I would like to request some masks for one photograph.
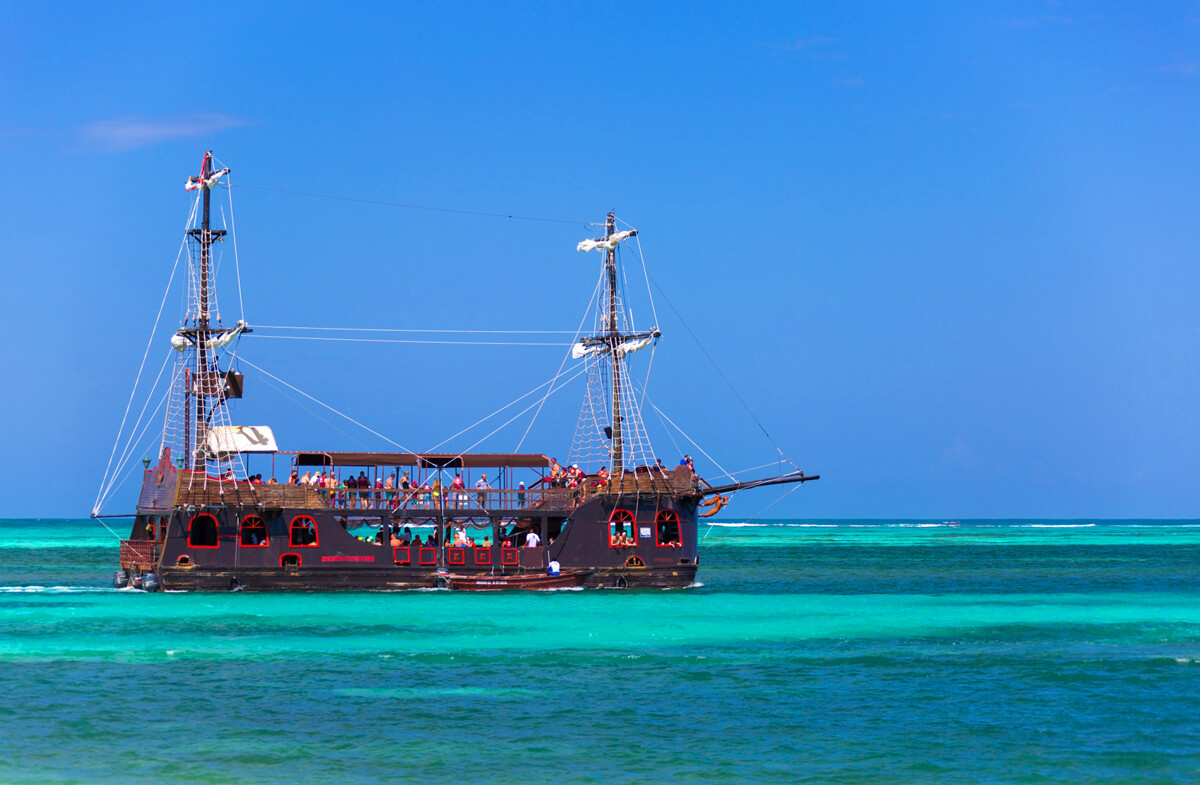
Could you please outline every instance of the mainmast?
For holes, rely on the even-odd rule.
[[[635,409],[628,412],[626,371],[623,365],[624,357],[654,342],[662,334],[655,328],[646,332],[626,332],[629,326],[619,289],[615,250],[621,242],[638,234],[636,230],[616,231],[614,212],[607,215],[605,237],[580,242],[576,248],[580,251],[601,250],[605,252],[603,274],[605,290],[601,301],[596,334],[582,339],[574,348],[572,354],[577,358],[594,355],[590,362],[607,362],[611,368],[609,379],[611,387],[606,393],[611,404],[610,425],[607,429],[609,462],[614,476],[619,476],[624,470],[628,417],[633,416],[633,451],[648,450],[648,444],[638,446],[644,438],[644,429]],[[592,403],[585,403],[585,411],[590,409]],[[582,416],[581,422],[590,419]]]
[[[621,338],[618,320],[617,293],[617,280],[615,259],[616,245],[611,239],[615,233],[615,214],[611,212],[607,214],[606,229],[606,239],[610,241],[606,253],[605,263],[608,285],[608,313],[607,326],[609,351],[612,358],[612,436],[611,461],[613,474],[619,477],[623,469],[623,444],[622,429],[620,363],[617,350],[621,343]]]

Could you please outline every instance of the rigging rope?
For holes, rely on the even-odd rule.
[[[94,516],[98,515],[100,506],[114,493],[122,487],[137,467],[137,462],[133,462],[126,470],[125,474],[120,477],[120,481],[116,482],[119,471],[115,473],[103,497],[93,511]],[[169,397],[172,389],[169,385],[160,398],[159,402],[147,420],[141,431],[134,440],[137,444],[141,443],[154,419]],[[123,463],[125,459],[117,464]]]
[[[796,491],[800,489],[803,485],[802,483],[796,483],[794,487],[769,504],[754,515],[746,519],[746,524],[754,520],[760,516],[769,509],[783,500]],[[702,544],[712,530],[714,524],[710,524],[708,529],[700,542]]]
[[[256,339],[267,339],[338,342],[373,343],[447,345],[482,346],[550,346],[559,347],[571,344],[564,344],[557,342],[516,342],[482,341],[419,340],[414,339],[352,338],[343,338],[323,336],[300,336],[266,335],[256,334]]]
[[[94,503],[93,513],[97,514],[103,501],[104,489],[113,462],[113,458],[116,454],[132,403],[136,393],[149,351],[154,339],[164,307],[187,242],[186,228],[191,225],[199,205],[199,197],[193,203],[189,217],[185,225],[184,238],[181,242],[175,263],[173,267],[153,326],[144,353],[124,414],[115,439],[112,451],[101,482],[101,486]]]
[[[284,388],[274,383],[268,378],[263,378],[263,383],[275,390],[316,419],[321,421],[359,446],[365,451],[369,451],[369,447],[353,434],[343,429],[333,421],[325,417],[320,413],[294,397]]]
[[[531,404],[501,425],[468,447],[457,454],[456,458],[466,454],[472,449],[495,434],[527,412],[540,404]],[[577,378],[585,372],[586,367],[579,369],[553,392],[560,391],[565,388],[567,383]],[[541,402],[545,402],[543,398]]]
[[[771,436],[728,378],[720,368],[675,306],[657,280],[648,276],[663,296],[668,305],[675,314],[722,379],[745,409],[752,419],[774,447],[782,459],[794,467],[798,468],[784,453],[779,445]]]
[[[310,330],[316,332],[330,332],[334,331],[349,332],[409,333],[428,334],[555,334],[571,335],[573,331],[559,330],[485,330],[439,329],[393,328],[325,327],[291,326],[259,325],[255,324],[255,329],[300,330]]]
[[[656,412],[674,427],[699,451],[709,460],[727,477],[737,482],[737,478],[725,469],[681,428],[656,406],[651,399],[650,405]]]
[[[235,221],[233,201],[233,190],[230,176],[227,173],[226,177],[230,211],[230,230],[231,230],[235,264],[235,270],[238,290],[240,319],[244,321],[245,317],[244,304],[242,290],[242,283],[240,277],[240,266],[238,254],[236,227]],[[226,168],[222,163],[222,168]]]
[[[603,280],[603,275],[597,281],[596,285],[583,312],[583,315],[575,332],[571,343],[572,347],[578,340],[588,316],[601,288]],[[534,415],[513,452],[518,452],[540,414],[545,402],[554,391],[553,385],[547,391]],[[554,378],[558,378],[571,354],[570,349],[564,356]]]
[[[271,374],[242,356],[241,361],[253,368],[309,399],[335,413],[376,436],[406,452],[416,452],[389,438],[340,411],[312,396],[278,377]]]
[[[488,212],[401,203],[298,191],[258,186],[240,184],[236,187],[260,191],[366,204],[466,215],[577,225],[586,227],[604,225],[598,222],[592,222]]]
[[[113,485],[116,481],[120,468],[134,451],[135,442],[139,442],[146,429],[137,435],[138,428],[142,426],[142,422],[162,375],[171,359],[174,349],[168,349],[166,357],[154,381],[147,392],[147,397],[138,417],[130,431],[130,437],[116,462],[118,468],[108,480],[107,486],[103,487],[101,496],[93,511],[98,513],[99,507],[104,503],[114,490]],[[146,422],[147,429],[162,404],[162,400]],[[169,393],[177,375],[173,373],[165,395]]]
[[[654,326],[658,326],[660,323],[658,319],[649,279],[648,270],[644,257],[644,253],[641,245],[640,234],[633,237],[637,247],[637,252],[643,271],[652,312],[652,317],[654,321]],[[620,222],[631,229],[635,228],[626,222],[616,219]]]
[[[560,372],[551,379],[539,385],[523,395],[481,419],[461,430],[457,433],[430,447],[427,452],[432,452],[438,448],[495,416],[540,390],[548,385],[553,385],[563,374],[560,365]]]

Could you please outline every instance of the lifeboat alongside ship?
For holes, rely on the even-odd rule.
[[[171,341],[178,354],[158,461],[146,460],[131,535],[122,541],[115,584],[177,590],[395,590],[425,588],[487,590],[583,587],[685,587],[694,583],[699,566],[697,515],[721,509],[733,492],[747,488],[819,479],[799,472],[713,487],[696,475],[688,464],[668,469],[653,460],[627,380],[626,356],[658,340],[658,328],[638,333],[627,326],[618,291],[616,247],[637,233],[617,230],[609,213],[604,236],[580,242],[578,250],[603,252],[603,294],[595,333],[574,343],[573,355],[594,366],[605,387],[586,404],[606,447],[596,466],[562,469],[544,453],[306,452],[279,450],[270,428],[233,426],[225,402],[242,396],[242,376],[222,367],[222,353],[252,331],[244,322],[225,328],[217,319],[212,248],[226,234],[209,226],[210,193],[230,170],[215,170],[211,153],[205,154],[200,176],[188,180],[188,189],[199,191],[194,228],[188,230],[190,287],[187,315]],[[255,460],[286,465],[290,482],[260,481],[246,470]],[[319,481],[299,482],[302,473]]]

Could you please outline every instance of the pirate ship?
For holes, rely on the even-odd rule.
[[[628,357],[659,340],[659,329],[636,331],[622,301],[617,252],[637,231],[617,231],[614,215],[608,214],[602,236],[578,243],[579,252],[599,251],[603,258],[593,332],[572,342],[571,357],[584,363],[588,383],[568,465],[538,453],[280,451],[271,428],[233,425],[226,402],[243,396],[243,378],[227,359],[251,329],[248,323],[222,324],[216,302],[214,247],[227,233],[210,225],[212,191],[227,186],[228,168],[217,169],[211,151],[186,186],[197,193],[186,233],[188,290],[186,316],[170,340],[175,353],[164,428],[156,460],[143,459],[141,488],[130,534],[121,543],[115,585],[155,589],[212,590],[378,590],[441,587],[467,589],[586,587],[685,587],[694,583],[699,563],[698,518],[718,511],[733,492],[757,486],[805,482],[818,477],[794,471],[752,481],[710,485],[686,463],[669,469],[654,458],[629,377]],[[273,468],[265,482],[246,467],[267,455]],[[107,475],[93,517],[113,481]]]

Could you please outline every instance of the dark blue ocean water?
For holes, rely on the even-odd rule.
[[[704,534],[700,587],[679,591],[581,591],[484,595],[443,592],[327,594],[145,594],[106,588],[117,557],[115,537],[92,521],[0,521],[0,782],[256,782],[653,783],[698,782],[963,783],[1187,783],[1200,781],[1200,522],[978,521],[954,525],[916,521],[783,521],[715,526]]]

